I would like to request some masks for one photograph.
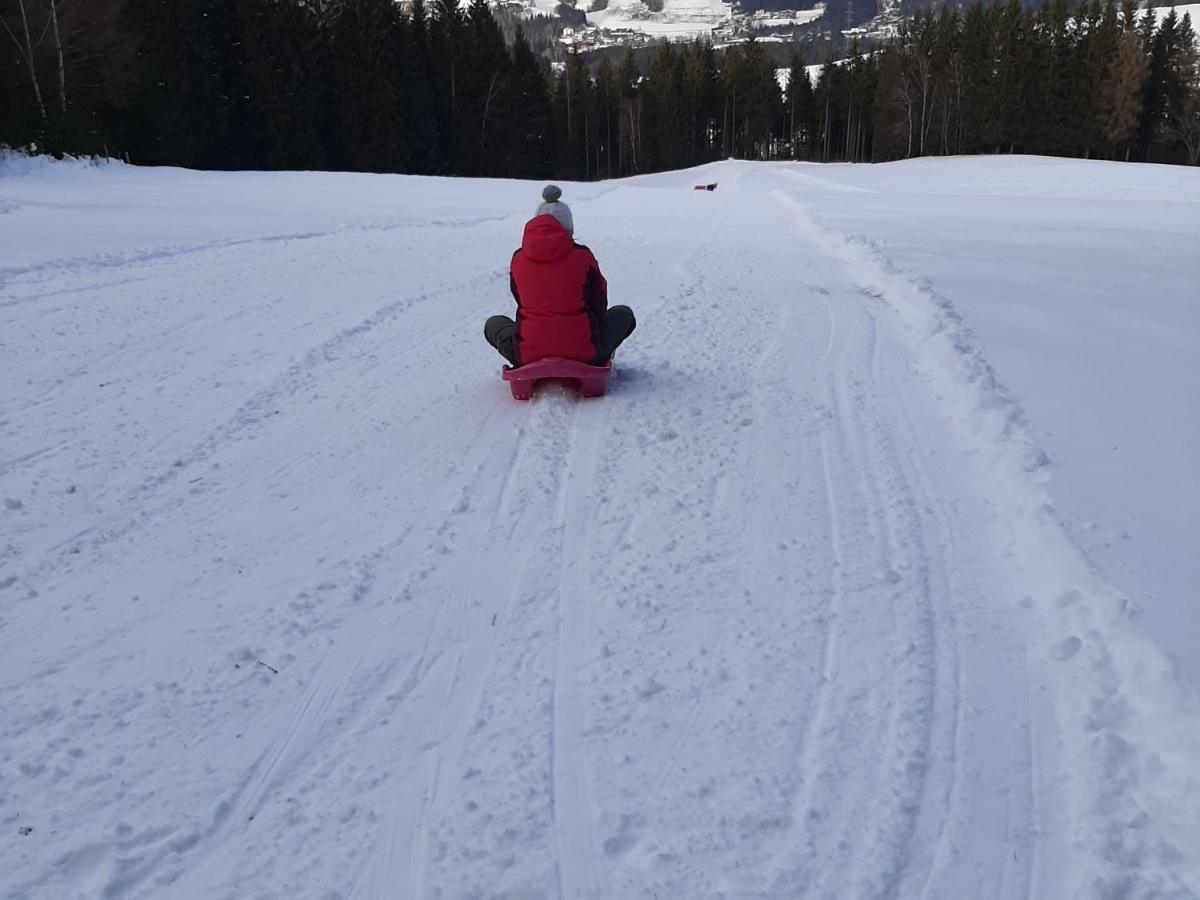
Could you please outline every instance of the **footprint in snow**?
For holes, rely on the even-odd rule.
[[[107,893],[116,872],[116,861],[112,847],[104,842],[87,846],[69,853],[59,862],[59,867],[75,885],[90,894]]]
[[[1081,649],[1082,645],[1081,639],[1075,636],[1071,636],[1057,643],[1051,649],[1050,654],[1055,660],[1064,661],[1071,658]]]
[[[1066,607],[1074,605],[1082,600],[1082,594],[1077,590],[1069,590],[1058,597],[1058,605],[1061,607]]]
[[[637,688],[637,694],[640,700],[646,700],[666,690],[665,686],[652,677],[651,677],[644,686]]]
[[[638,844],[638,827],[640,820],[639,816],[621,814],[620,823],[616,833],[603,842],[603,852],[610,857],[616,857],[624,855]]]
[[[636,836],[630,833],[623,832],[605,840],[603,846],[605,854],[611,857],[623,855],[635,846],[637,841]]]

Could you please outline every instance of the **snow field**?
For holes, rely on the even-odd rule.
[[[709,35],[715,25],[730,20],[732,6],[724,0],[664,0],[662,12],[652,14],[640,0],[611,0],[607,9],[587,13],[587,20],[589,25],[611,30],[628,29],[653,35],[680,38]]]
[[[1154,9],[1143,11],[1143,15],[1148,12],[1154,15],[1159,22],[1168,15],[1173,9],[1181,22],[1185,15],[1189,15],[1194,29],[1200,19],[1200,4],[1193,3],[1191,4],[1180,4],[1172,6],[1156,7]]]
[[[521,183],[325,175],[207,175],[166,170],[46,168],[0,180],[0,226],[19,236],[0,250],[3,413],[1,585],[0,822],[33,831],[0,843],[0,894],[17,897],[1190,896],[1200,891],[1196,699],[1068,533],[1033,426],[951,301],[854,233],[878,227],[873,201],[921,185],[923,162],[878,168],[886,181],[865,186],[836,168],[725,163],[698,171],[568,188],[581,240],[597,251],[615,302],[630,302],[640,318],[607,399],[585,403],[553,386],[528,405],[513,402],[479,333],[486,314],[508,309],[505,265],[538,189]],[[1019,176],[1056,189],[1035,160]],[[715,194],[687,191],[692,182],[719,181]],[[1130,189],[1154,169],[1127,167]],[[966,163],[941,161],[943,184]]]
[[[1004,384],[992,435],[1003,433],[1007,418],[1016,418],[1033,457],[1047,460],[1032,476],[1048,485],[1057,518],[1102,577],[1120,591],[1136,624],[1165,649],[1188,689],[1200,689],[1200,655],[1194,653],[1200,626],[1196,589],[1200,575],[1192,525],[1200,500],[1200,476],[1189,449],[1200,442],[1200,416],[1187,414],[1200,387],[1200,315],[1194,299],[1200,279],[1200,255],[1193,253],[1200,230],[1200,176],[1188,168],[1017,158],[927,160],[906,165],[903,180],[889,176],[895,167],[831,166],[788,170],[788,176],[806,189],[805,202],[814,218],[848,234],[958,323],[954,330],[984,358],[977,380]]]

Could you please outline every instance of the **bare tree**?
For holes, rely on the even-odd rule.
[[[1140,34],[1129,30],[1120,37],[1115,53],[1110,59],[1101,89],[1101,99],[1102,131],[1115,149],[1126,144],[1126,160],[1129,155],[1129,143],[1137,127],[1143,104],[1143,89],[1148,73],[1147,65]]]
[[[500,77],[500,72],[496,71],[492,75],[486,95],[482,117],[480,146],[482,151],[486,149],[486,131],[490,108],[492,101],[504,83]]]
[[[50,20],[57,62],[57,70],[59,90],[60,110],[65,117],[67,107],[65,73],[63,46],[59,25],[58,8],[57,0],[49,0]]]
[[[20,37],[12,31],[4,18],[0,16],[0,23],[15,45],[18,52],[25,61],[27,66],[40,115],[43,123],[48,123],[48,117],[37,73],[34,56],[35,47],[39,45],[44,38],[45,30],[36,44],[32,39],[27,8],[24,0],[16,0],[20,12],[22,37]]]
[[[27,70],[42,125],[64,123],[72,106],[119,101],[133,82],[133,70],[136,59],[136,43],[126,29],[122,14],[122,0],[0,0],[0,33],[8,34]],[[42,79],[56,84],[49,96],[43,92]]]
[[[963,111],[968,82],[966,65],[960,53],[955,53],[950,58],[948,65],[948,90],[946,94],[946,116],[943,132],[943,153],[962,153]],[[954,138],[949,137],[952,131]]]
[[[1179,107],[1172,110],[1165,128],[1165,133],[1184,144],[1188,165],[1200,164],[1200,86],[1192,85],[1187,91]]]
[[[902,134],[906,135],[907,143],[905,154],[905,159],[913,156],[916,96],[916,89],[911,72],[906,65],[897,80],[895,89],[896,99],[904,111],[903,121],[897,123],[904,128]]]

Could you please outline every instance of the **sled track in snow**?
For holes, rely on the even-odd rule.
[[[555,839],[560,894],[563,898],[594,897],[600,886],[593,864],[598,843],[591,831],[595,816],[591,769],[586,759],[585,718],[588,706],[586,690],[581,673],[588,665],[587,653],[580,659],[579,648],[592,648],[587,621],[593,594],[590,588],[590,557],[593,552],[590,503],[597,458],[608,405],[581,402],[576,410],[559,489],[554,527],[561,530],[561,570],[557,593],[558,636],[553,697],[551,765]]]
[[[464,586],[443,583],[434,613],[415,652],[398,658],[387,639],[398,607],[406,605],[405,596],[425,580],[440,553],[438,546],[456,517],[455,509],[463,495],[471,493],[486,472],[484,464],[495,433],[481,428],[454,472],[464,474],[465,480],[445,482],[426,519],[412,524],[404,534],[367,558],[372,562],[362,577],[369,582],[392,586],[373,602],[365,600],[340,623],[321,662],[316,667],[286,729],[277,736],[255,764],[234,799],[222,805],[217,832],[204,840],[204,849],[210,857],[228,840],[245,835],[263,802],[286,781],[295,782],[296,771],[331,738],[334,719],[342,733],[350,722],[362,719],[387,693],[386,703],[400,716],[409,705],[438,704],[441,725],[431,747],[438,747],[453,728],[466,727],[468,716],[448,702],[459,679],[463,652],[482,649],[484,632],[473,615],[474,630],[463,632],[472,605],[466,601]],[[426,793],[435,792],[441,759],[438,753],[429,760]],[[393,883],[395,850],[393,846],[383,880],[375,885]],[[186,892],[195,872],[204,872],[204,865],[194,867],[178,890]],[[432,707],[417,715],[433,716]]]
[[[99,271],[142,267],[173,262],[186,257],[208,257],[226,250],[241,252],[244,248],[386,233],[401,230],[423,230],[431,227],[460,229],[492,224],[519,218],[512,215],[437,220],[420,224],[413,221],[349,225],[327,230],[268,234],[237,238],[228,238],[187,245],[159,247],[126,252],[56,259],[29,266],[0,268],[0,292],[15,283],[26,284],[63,276],[91,277]],[[0,309],[57,296],[63,292],[44,292],[9,300],[0,300]],[[104,287],[118,287],[139,280],[131,278],[105,284]],[[97,285],[90,284],[78,290],[94,290]]]
[[[886,389],[885,373],[905,364],[898,348],[890,350],[888,368],[883,368],[877,316],[884,311],[876,295],[810,286],[811,294],[820,298],[829,321],[829,339],[820,363],[829,420],[821,435],[821,468],[828,504],[833,572],[830,608],[832,623],[822,655],[821,693],[810,728],[819,749],[807,746],[802,769],[810,773],[837,760],[847,771],[876,766],[858,799],[841,798],[841,817],[823,846],[807,842],[808,870],[822,873],[823,880],[797,882],[806,891],[819,895],[849,888],[844,873],[856,872],[853,893],[864,896],[941,896],[938,878],[952,862],[947,842],[949,824],[960,810],[963,756],[972,754],[962,735],[963,664],[952,535],[944,502],[926,465],[913,450],[922,444],[899,393]],[[852,626],[871,628],[854,609],[886,610],[893,656],[883,675],[894,685],[886,695],[869,659],[854,658],[857,646],[887,646],[886,637],[855,635]],[[809,774],[797,799],[796,822],[821,822],[812,832],[826,838],[828,810],[822,810],[822,778]],[[1014,856],[1019,870],[994,875],[1008,889],[1027,896],[1035,869],[1030,839]],[[865,742],[837,732],[839,723],[869,720],[887,726]],[[1027,778],[1022,800],[1013,812],[1032,814],[1032,792]],[[874,763],[853,756],[875,746],[883,748]],[[888,798],[869,813],[861,805],[871,795]],[[860,842],[855,854],[845,857],[829,849],[853,844]],[[1021,770],[1032,773],[1034,761],[1028,754],[1017,762]],[[865,701],[886,696],[886,708]],[[828,256],[838,276],[841,261]],[[862,822],[872,822],[864,837]]]

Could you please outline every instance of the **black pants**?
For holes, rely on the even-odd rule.
[[[600,330],[596,357],[592,364],[602,365],[607,362],[618,347],[636,329],[636,319],[629,306],[619,305],[608,309]],[[485,324],[484,333],[485,338],[511,365],[516,365],[516,344],[517,325],[510,317],[497,315],[489,318]]]

